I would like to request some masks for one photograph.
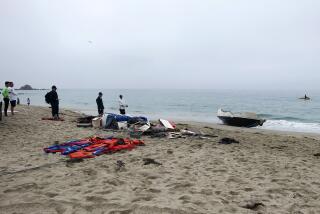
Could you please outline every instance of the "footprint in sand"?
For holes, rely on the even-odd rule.
[[[221,193],[221,191],[215,191],[216,196],[217,195],[220,195]]]
[[[84,168],[83,173],[90,176],[96,176],[98,174],[96,170],[90,169],[85,169]]]
[[[202,189],[200,193],[201,194],[203,194],[207,196],[212,195],[213,195],[213,191],[210,189]]]
[[[249,192],[251,192],[255,190],[252,188],[244,188],[244,191]]]
[[[145,195],[147,196],[139,196],[135,198],[131,201],[132,203],[136,202],[145,201],[150,201],[154,198],[150,195]]]
[[[108,189],[110,190],[105,190],[97,192],[96,191],[97,194],[106,195],[111,193],[115,191],[112,189]]]
[[[150,175],[146,178],[148,179],[155,180],[153,179],[157,179],[161,176],[155,175]]]
[[[89,194],[93,193],[93,190],[91,189],[86,191],[85,190],[84,194]],[[94,186],[89,187],[91,186],[87,187],[89,188],[93,188]]]
[[[129,209],[130,210],[112,210],[109,212],[107,213],[110,214],[129,214],[133,213],[133,211]]]
[[[158,189],[154,189],[152,188],[147,190],[149,191],[147,192],[154,193],[160,193],[162,191]]]
[[[183,204],[188,203],[190,203],[191,199],[191,197],[187,195],[184,195],[180,197],[179,198],[180,201],[181,199]]]
[[[239,195],[239,192],[231,191],[229,191],[229,194],[235,196],[235,195]]]
[[[28,190],[32,190],[30,189],[34,190],[39,189],[38,185],[35,183],[24,183],[26,184],[19,185],[9,189],[3,191],[4,193],[17,192],[21,192],[19,191],[23,192]]]
[[[57,206],[55,209],[58,214],[64,214],[67,210],[67,209],[61,206]]]
[[[192,202],[191,203],[196,205],[200,207],[202,207],[207,203],[205,203],[201,201],[197,200],[198,201]]]
[[[101,203],[106,202],[106,199],[102,198],[103,197],[92,196],[88,196],[87,195],[86,200],[90,202]]]
[[[179,183],[175,183],[168,185],[167,186],[167,187],[171,187],[170,190],[175,191],[181,191],[187,189],[185,188],[189,188],[193,186],[194,186],[194,184],[187,182],[183,182]]]
[[[216,169],[211,171],[214,173],[225,173],[228,171],[225,169]]]
[[[59,195],[59,194],[51,192],[48,192],[44,194],[50,198],[53,198]]]
[[[124,184],[125,182],[122,181],[117,179],[110,179],[112,180],[103,181],[104,184],[108,184],[114,186],[119,186]]]

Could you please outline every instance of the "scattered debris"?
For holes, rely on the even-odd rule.
[[[188,126],[190,124],[180,123],[175,124],[178,126]]]
[[[125,168],[125,163],[123,161],[119,160],[116,162],[115,172],[116,170],[117,172],[120,171]]]
[[[180,130],[180,133],[184,135],[190,136],[194,136],[199,135],[195,133],[195,132],[187,130],[188,129],[182,129],[184,130]]]
[[[159,119],[159,121],[161,124],[162,125],[167,129],[172,130],[174,130],[176,127],[176,125],[169,121],[164,119]]]
[[[129,134],[130,137],[136,139],[140,139],[143,133],[144,132],[136,130],[134,131],[130,131]]]
[[[160,133],[154,133],[149,136],[152,138],[162,138],[167,137],[167,133],[163,132],[158,132]]]
[[[173,154],[173,150],[167,150],[167,154]]]
[[[210,134],[205,133],[201,131],[200,132],[200,136],[203,137],[215,138],[219,136],[216,135]]]
[[[81,127],[85,128],[88,127],[92,127],[92,123],[77,123],[77,127]]]
[[[93,118],[96,118],[93,116],[84,116],[86,117],[81,117],[77,119],[77,122],[80,123],[91,123]]]
[[[206,126],[204,128],[213,130],[214,128]]]
[[[222,144],[228,144],[237,143],[237,144],[240,142],[232,138],[223,138],[221,139],[220,139],[219,143]]]
[[[280,146],[272,146],[269,148],[273,149],[277,149],[281,150],[288,147],[289,146],[282,145]]]
[[[100,117],[96,117],[92,119],[92,126],[95,128],[100,128],[102,125],[101,126],[102,122],[102,118]]]
[[[64,121],[64,119],[62,118],[46,117],[42,117],[44,118],[41,118],[41,120],[45,120],[56,121]]]
[[[66,167],[72,167],[74,164],[83,162],[83,159],[68,159],[66,162]]]
[[[162,165],[162,164],[158,162],[151,158],[145,158],[143,159],[144,165],[156,164],[154,165]]]
[[[262,203],[260,202],[256,202],[253,201],[249,202],[245,205],[240,207],[244,207],[243,208],[252,210],[257,211],[262,205],[263,207],[266,206]]]
[[[209,139],[211,138],[207,137],[199,136],[200,139]]]
[[[176,132],[169,132],[168,135],[169,140],[170,139],[184,138],[186,137],[181,134],[182,133]]]
[[[158,123],[154,124],[150,123],[146,117],[132,117],[125,115],[120,115],[108,113],[103,116],[102,118],[98,117],[88,116],[89,117],[78,118],[78,127],[93,127],[97,128],[101,127],[106,129],[121,130],[126,130],[130,137],[136,139],[141,139],[142,135],[146,135],[155,138],[162,138],[167,137],[168,139],[172,139],[192,137],[196,137],[199,139],[203,139],[207,140],[218,136],[211,134],[207,134],[201,131],[192,131],[187,128],[188,124],[178,124],[181,125],[185,125],[185,127],[181,129],[177,128],[174,122],[167,120],[163,119],[159,119]]]

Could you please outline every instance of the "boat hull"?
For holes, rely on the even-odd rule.
[[[252,119],[248,118],[232,117],[218,116],[218,117],[224,124],[232,126],[243,127],[251,128],[252,127],[262,126],[265,121],[265,120]]]

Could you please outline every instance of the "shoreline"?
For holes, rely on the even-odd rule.
[[[290,111],[282,111],[283,107],[280,101],[278,102],[276,97],[270,101],[268,93],[260,97],[258,102],[252,95],[241,92],[241,96],[232,102],[233,94],[218,92],[220,93],[208,92],[205,94],[208,98],[212,96],[214,100],[201,100],[198,92],[194,91],[190,94],[186,93],[186,98],[180,101],[176,98],[184,96],[180,91],[171,95],[160,90],[156,93],[144,93],[144,98],[136,97],[141,93],[134,90],[125,92],[121,91],[128,96],[128,103],[131,103],[130,108],[127,109],[129,114],[136,115],[147,115],[149,119],[154,119],[163,118],[174,121],[192,121],[197,122],[222,123],[216,116],[216,111],[225,104],[225,109],[231,109],[235,111],[252,111],[256,113],[268,121],[263,125],[262,129],[281,131],[311,133],[320,134],[320,123],[316,111],[316,107],[319,106],[318,102],[302,103],[292,101],[291,96],[284,94],[286,102],[291,103],[292,107]],[[94,99],[98,90],[91,89],[85,92],[86,96],[81,97],[81,91],[71,90],[60,91],[61,95],[61,107],[65,107],[75,111],[79,111],[89,114],[96,114],[96,106]],[[105,90],[106,107],[105,111],[110,112],[117,113],[117,94],[121,92],[114,90]],[[39,92],[30,92],[31,99],[31,103],[37,105],[45,106],[43,98],[44,94]],[[272,106],[272,108],[266,108],[258,104],[265,95],[268,99],[267,106]],[[247,96],[249,100],[246,107],[237,107],[237,103],[241,103],[241,99],[246,99]],[[155,107],[152,103],[152,95],[159,97]],[[27,91],[26,94],[21,96],[25,99],[29,96]],[[309,106],[313,110],[307,114]],[[186,102],[186,99],[190,99],[191,103]],[[166,101],[166,96],[169,99]]]
[[[146,145],[132,150],[105,155],[77,162],[70,161],[67,157],[57,154],[44,154],[43,148],[72,139],[77,139],[95,135],[103,135],[121,137],[127,137],[129,133],[90,128],[77,128],[75,119],[81,115],[70,110],[61,110],[65,121],[44,121],[40,118],[50,116],[50,110],[46,107],[18,106],[16,115],[5,118],[0,123],[1,136],[0,165],[0,209],[4,213],[106,213],[188,213],[300,213],[320,213],[320,197],[319,168],[320,140],[302,134],[278,133],[262,130],[257,130],[183,122],[177,122],[179,126],[194,131],[201,131],[216,137],[205,139],[191,137],[175,139],[142,137]],[[219,140],[225,137],[232,138],[240,142],[227,145],[219,144]],[[143,165],[143,158],[152,158],[162,165]],[[116,171],[117,161],[122,161],[125,165],[122,171]],[[253,208],[247,208],[254,204],[261,204]]]
[[[258,132],[264,134],[272,134],[284,136],[304,137],[311,137],[315,139],[320,140],[320,134],[317,133],[305,132],[286,131],[278,130],[265,129],[257,128],[251,128],[235,127],[221,124],[213,123],[200,122],[186,121],[178,121],[182,123],[187,123],[195,125],[202,125],[209,126],[216,129],[222,130],[239,131],[253,134]]]
[[[304,135],[309,137],[313,137],[319,139],[320,139],[320,133],[313,132],[293,131],[277,130],[273,129],[255,128],[251,128],[237,127],[225,125],[221,123],[213,122],[205,122],[194,120],[195,121],[189,120],[175,120],[172,122],[179,123],[186,123],[199,125],[212,126],[213,128],[222,129],[236,129],[240,131],[257,132],[261,131],[267,133],[274,134],[291,135],[295,136]],[[75,113],[89,116],[92,116],[80,110],[79,110],[72,108],[61,108],[61,110],[71,111]],[[39,106],[35,105],[34,107],[42,107],[46,108],[46,106]],[[148,115],[143,115],[146,116],[148,119]],[[97,115],[91,115],[95,117]],[[21,104],[23,105],[21,106],[27,106],[25,105]],[[153,120],[151,121],[155,121],[157,120]]]

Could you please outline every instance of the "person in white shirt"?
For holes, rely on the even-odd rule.
[[[122,95],[119,96],[119,102],[118,100],[119,104],[119,110],[121,115],[125,115],[126,113],[125,108],[129,106],[127,105],[126,104],[124,100]]]
[[[9,93],[9,96],[11,108],[11,114],[14,115],[14,109],[16,105],[17,99],[17,94],[15,93],[14,86],[13,82],[10,82],[8,89]]]

